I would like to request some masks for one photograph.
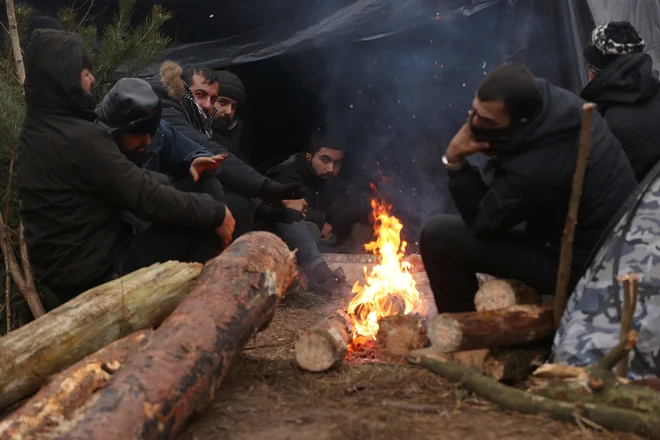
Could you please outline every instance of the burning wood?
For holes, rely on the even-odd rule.
[[[422,318],[418,315],[411,314],[409,315],[396,315],[385,317],[379,321],[379,329],[376,341],[379,356],[383,359],[397,362],[401,362],[411,351],[423,348],[427,345],[428,341],[426,326]]]

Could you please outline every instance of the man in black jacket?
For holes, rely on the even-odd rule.
[[[225,192],[225,202],[236,217],[239,228],[236,232],[236,237],[251,230],[254,218],[255,204],[252,199],[258,198],[269,204],[276,204],[283,200],[299,198],[299,184],[281,185],[262,175],[222,146],[212,140],[215,113],[214,105],[219,95],[219,85],[214,71],[203,67],[189,67],[184,70],[177,64],[171,61],[165,61],[160,70],[160,77],[150,80],[152,88],[163,104],[163,118],[184,135],[215,154],[228,154],[228,158],[224,163],[219,177]],[[282,220],[286,219],[287,211],[282,209]]]
[[[213,133],[212,137],[213,141],[224,147],[224,148],[248,164],[247,159],[240,149],[240,144],[243,125],[241,117],[246,101],[246,94],[244,85],[238,76],[228,71],[217,71],[216,76],[218,81],[219,89],[218,98],[215,103],[214,107],[216,112],[213,124]]]
[[[160,178],[154,173],[139,169],[124,156],[107,130],[94,122],[96,114],[87,108],[85,96],[94,84],[91,61],[79,35],[53,30],[37,30],[32,36],[25,58],[26,75],[25,92],[27,111],[20,137],[20,159],[18,165],[18,179],[21,201],[21,215],[31,262],[37,277],[64,301],[115,277],[155,263],[170,260],[205,262],[220,252],[223,241],[230,239],[233,229],[233,220],[224,205],[207,195],[185,193],[160,183]],[[135,237],[131,227],[122,220],[129,209],[154,225]]]
[[[429,277],[439,312],[459,312],[473,310],[473,298],[478,288],[475,273],[480,272],[503,278],[519,279],[543,294],[554,294],[561,237],[566,217],[576,159],[583,101],[573,94],[534,77],[524,66],[509,64],[497,68],[487,75],[476,93],[469,119],[452,140],[443,160],[450,177],[449,190],[461,216],[442,216],[432,219],[423,229],[420,246],[423,262]],[[620,145],[600,116],[594,114],[592,147],[585,177],[574,242],[570,284],[575,285],[599,239],[616,213],[636,187],[634,173]],[[492,173],[492,181],[485,183],[479,170],[465,160],[478,151],[493,156],[487,167]],[[522,232],[514,232],[517,226],[522,226]]]
[[[630,161],[638,181],[642,181],[644,177],[660,159],[660,84],[653,69],[653,62],[650,56],[644,53],[645,42],[629,22],[613,22],[596,28],[592,34],[591,45],[585,49],[584,56],[589,68],[589,83],[582,92],[582,98],[595,103],[607,122],[612,132],[619,140]]]

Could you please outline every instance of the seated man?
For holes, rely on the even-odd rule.
[[[582,92],[582,99],[598,104],[599,111],[607,122],[610,129],[620,142],[630,161],[638,182],[642,181],[646,175],[660,159],[660,81],[656,78],[651,57],[644,53],[645,42],[629,22],[613,22],[599,27],[593,31],[591,43],[583,52],[589,68],[589,83]]]
[[[554,295],[561,238],[566,218],[577,154],[583,101],[572,93],[537,79],[521,64],[508,64],[496,68],[485,77],[476,94],[470,116],[451,142],[443,161],[449,173],[449,189],[461,217],[444,215],[434,218],[423,229],[419,246],[439,312],[461,312],[474,310],[473,299],[478,287],[475,272],[481,272],[504,278],[518,279],[545,295]],[[594,114],[591,154],[585,176],[574,242],[570,282],[571,288],[577,282],[601,236],[616,213],[636,187],[634,173],[620,145],[600,116]],[[467,162],[466,158],[480,151],[492,156],[488,166],[493,172],[492,182],[486,185],[479,170]],[[517,235],[512,229],[524,223],[523,233]]]
[[[329,239],[332,233],[332,226],[325,211],[325,207],[329,198],[326,189],[327,183],[338,175],[341,169],[344,152],[335,146],[329,146],[325,140],[318,137],[313,139],[308,152],[295,154],[285,161],[268,172],[267,176],[278,182],[285,184],[297,182],[303,185],[304,203],[300,200],[287,200],[282,202],[287,208],[296,210],[305,214],[306,221],[289,224],[278,223],[275,227],[275,232],[293,249],[298,249],[298,263],[309,279],[310,288],[315,292],[322,294],[345,294],[347,285],[341,267],[333,272],[324,261],[319,248],[320,238]]]
[[[227,71],[217,71],[216,76],[219,86],[218,98],[214,104],[215,112],[212,140],[242,160],[247,163],[247,159],[240,149],[240,143],[243,126],[243,123],[240,116],[245,105],[245,87],[241,80],[235,75]]]
[[[240,159],[212,140],[213,132],[212,127],[215,115],[214,105],[219,95],[219,85],[214,71],[203,67],[189,67],[184,70],[174,62],[167,61],[161,66],[160,77],[150,81],[152,88],[163,103],[163,119],[188,138],[215,154],[229,154],[219,178],[225,191],[225,201],[237,218],[240,229],[236,231],[236,236],[251,230],[254,217],[254,205],[253,198],[259,198],[267,203],[276,203],[282,200],[300,198],[298,184],[281,185],[262,175]]]
[[[26,70],[25,93],[27,112],[20,136],[20,159],[18,167],[18,180],[21,199],[21,218],[25,227],[25,236],[35,276],[65,302],[84,291],[114,278],[152,264],[170,260],[203,262],[217,255],[232,236],[234,220],[223,204],[204,194],[185,193],[160,183],[155,174],[138,168],[121,153],[112,137],[105,128],[94,122],[96,115],[86,107],[85,97],[94,83],[91,61],[80,35],[52,30],[38,30],[33,35],[26,52],[25,63]],[[132,228],[123,221],[124,214],[129,209],[154,224],[139,235],[134,235]],[[159,113],[160,106],[150,112]]]

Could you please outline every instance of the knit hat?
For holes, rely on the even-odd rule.
[[[219,71],[215,73],[219,84],[219,92],[218,96],[232,99],[238,102],[239,106],[243,105],[246,100],[244,83],[234,74],[227,71]]]
[[[645,47],[645,42],[634,27],[627,21],[613,22],[595,28],[591,37],[591,44],[584,51],[584,57],[587,63],[600,70],[604,68],[620,56],[643,51]]]
[[[118,132],[155,135],[161,120],[162,108],[160,100],[146,81],[138,78],[125,78],[119,80],[110,90],[97,109],[97,122],[114,132]]]

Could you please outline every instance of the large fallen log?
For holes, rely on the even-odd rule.
[[[324,372],[341,363],[345,357],[352,338],[352,327],[351,320],[347,313],[341,310],[337,310],[330,316],[307,330],[299,332],[299,337],[295,345],[295,351],[296,361],[300,368],[312,372]]]
[[[475,295],[474,302],[476,311],[487,311],[503,309],[516,305],[535,304],[541,303],[541,297],[535,290],[523,283],[517,280],[507,279],[498,279],[485,282],[479,289]]]
[[[245,235],[232,244],[219,256],[206,264],[193,290],[153,334],[149,346],[145,350],[129,356],[123,367],[113,374],[108,384],[98,392],[72,416],[70,421],[50,428],[40,439],[68,438],[72,440],[93,438],[97,440],[146,439],[173,439],[191,415],[205,408],[226,376],[233,360],[257,329],[264,328],[271,320],[279,300],[292,281],[295,273],[295,257],[277,236],[264,232],[256,232]]]
[[[553,304],[523,305],[493,311],[459,313],[453,314],[441,314],[432,319],[428,328],[430,342],[441,352],[446,353],[487,348],[494,348],[520,346],[548,338],[554,333],[553,316]]]
[[[77,409],[86,403],[95,392],[107,385],[112,373],[121,368],[128,357],[131,353],[145,349],[150,343],[153,330],[141,330],[131,335],[114,342],[97,352],[85,358],[52,378],[36,395],[32,397],[17,410],[0,422],[0,440],[19,440],[31,438],[39,438],[55,424],[63,423],[71,418]]]
[[[448,360],[446,356],[432,348],[415,351],[406,358],[411,363],[420,365],[432,371],[453,382],[460,383],[462,387],[469,391],[489,400],[506,409],[528,414],[547,414],[556,419],[568,422],[574,422],[581,417],[589,420],[607,429],[631,432],[651,438],[658,438],[660,434],[660,417],[659,413],[651,414],[646,414],[630,410],[616,408],[604,405],[588,403],[568,403],[535,395],[500,383],[473,370],[468,369]]]
[[[376,345],[378,350],[378,354],[383,360],[399,362],[403,361],[408,354],[412,351],[427,346],[428,340],[426,326],[423,320],[419,315],[413,314],[407,315],[394,315],[383,318],[378,321],[379,328],[376,340]]]
[[[176,262],[167,262],[139,270],[124,277],[90,290],[34,321],[0,339],[0,410],[37,391],[50,376],[68,367],[112,342],[139,329],[156,326],[164,320],[190,291],[194,279],[199,275],[202,265]]]

